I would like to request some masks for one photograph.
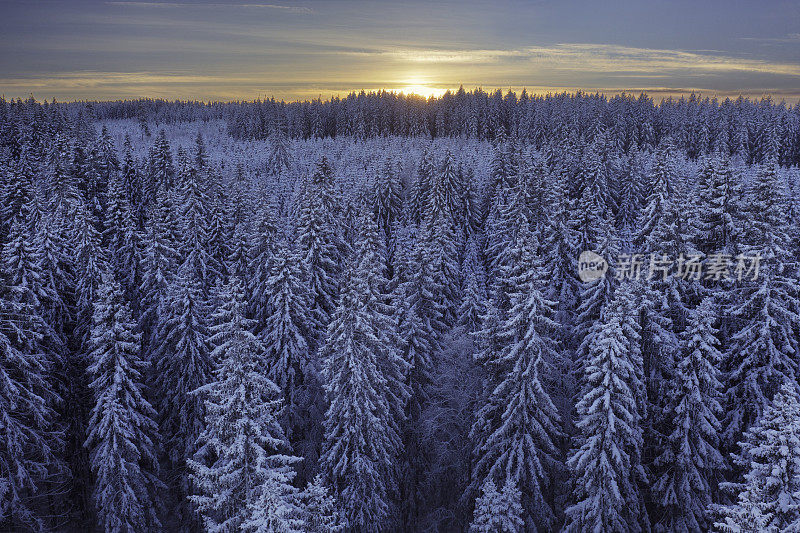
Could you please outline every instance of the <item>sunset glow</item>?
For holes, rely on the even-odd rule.
[[[600,9],[584,1],[520,3],[504,0],[489,5],[475,2],[361,2],[347,0],[253,3],[189,0],[170,2],[115,1],[27,2],[12,0],[4,2],[0,26],[0,91],[8,97],[68,100],[155,97],[171,99],[226,100],[276,98],[288,101],[346,95],[352,92],[386,90],[429,97],[459,88],[510,89],[540,94],[583,89],[608,93],[646,91],[658,98],[696,92],[721,98],[742,95],[759,98],[766,94],[792,102],[800,98],[800,3],[774,2],[764,9],[751,3],[675,2],[668,7],[617,1]]]

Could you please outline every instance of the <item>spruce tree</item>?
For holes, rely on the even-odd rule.
[[[498,491],[493,481],[489,478],[482,488],[482,495],[476,502],[474,518],[470,528],[470,533],[520,533],[524,530],[523,509],[520,503],[521,493],[511,479],[507,479],[501,491]]]
[[[392,496],[396,487],[396,461],[401,451],[398,405],[402,407],[408,393],[402,381],[403,368],[389,336],[392,330],[390,319],[385,313],[379,288],[383,271],[377,251],[377,233],[369,217],[362,217],[364,232],[359,240],[353,261],[347,274],[339,305],[328,329],[328,337],[324,346],[326,389],[330,404],[325,421],[326,432],[322,466],[352,531],[378,531],[392,518]]]
[[[298,495],[301,503],[301,507],[304,517],[304,525],[306,533],[338,533],[344,529],[344,524],[336,505],[336,501],[331,495],[321,476],[317,476],[313,481],[309,483],[303,491]]]
[[[299,467],[301,479],[309,479],[317,461],[322,438],[321,429],[324,399],[315,355],[310,351],[308,337],[314,325],[311,319],[309,294],[303,283],[302,263],[298,254],[284,241],[280,241],[272,260],[272,270],[264,291],[271,296],[268,311],[263,323],[256,326],[265,347],[268,377],[278,386],[282,393],[285,406],[280,419],[295,452],[302,454],[308,464],[303,464]]]
[[[272,263],[278,240],[278,232],[272,206],[266,203],[256,212],[250,238],[250,246],[248,251],[249,261],[247,269],[248,277],[242,280],[248,286],[250,308],[249,314],[262,328],[269,311],[269,301],[271,297],[268,287],[268,283],[271,273]]]
[[[168,288],[178,268],[180,257],[177,249],[180,236],[178,223],[173,208],[174,206],[171,195],[162,190],[159,194],[148,229],[144,244],[144,252],[142,262],[142,280],[140,290],[142,312],[140,318],[140,326],[143,337],[142,342],[145,354],[153,352],[158,344],[156,336],[159,324],[161,308],[166,298]]]
[[[132,319],[129,305],[125,302],[119,284],[106,273],[98,292],[89,342],[91,362],[88,370],[92,379],[91,386],[95,400],[88,426],[87,446],[90,450],[90,459],[95,482],[93,494],[98,520],[106,532],[130,532],[160,528],[157,515],[159,498],[158,462],[155,454],[157,430],[155,419],[156,413],[145,397],[143,377],[147,364],[140,357],[140,336]]]
[[[641,388],[641,363],[633,347],[637,342],[636,333],[626,326],[625,321],[632,308],[628,291],[622,291],[604,311],[600,320],[592,327],[587,341],[588,353],[584,367],[583,394],[576,407],[578,417],[576,425],[580,432],[580,446],[569,459],[568,464],[573,473],[574,504],[566,510],[566,531],[641,531],[646,519],[639,483],[644,476],[641,464],[642,439],[640,394]]]
[[[767,163],[757,174],[750,197],[751,211],[749,224],[752,228],[742,246],[749,267],[754,267],[753,261],[759,260],[758,272],[744,273],[731,292],[728,311],[732,318],[730,343],[724,359],[725,379],[725,406],[727,414],[724,424],[724,437],[729,450],[741,435],[763,412],[783,382],[796,380],[798,373],[797,351],[800,347],[795,334],[800,328],[799,301],[800,289],[795,274],[788,267],[793,261],[790,251],[790,238],[786,230],[787,225],[785,192],[776,175],[774,164]]]
[[[208,184],[202,175],[192,167],[180,184],[178,194],[181,231],[181,238],[178,250],[181,256],[182,263],[178,269],[200,281],[203,294],[207,294],[216,279],[220,277],[221,265],[214,264],[210,255],[208,245],[209,206],[210,202],[206,189]]]
[[[99,293],[103,275],[110,268],[107,254],[102,244],[101,235],[97,228],[96,220],[85,204],[81,204],[76,211],[74,244],[76,252],[76,286],[77,318],[76,331],[78,336],[84,342],[88,339],[92,324],[92,318],[95,304],[99,299]]]
[[[387,247],[391,249],[394,239],[393,229],[402,216],[402,211],[401,182],[389,158],[384,163],[381,171],[376,174],[373,193],[373,212],[380,229],[384,233]]]
[[[509,340],[493,358],[494,364],[508,370],[488,397],[487,408],[479,412],[489,430],[486,438],[479,441],[475,454],[478,459],[475,469],[475,476],[485,476],[491,479],[508,479],[523,492],[523,519],[528,529],[546,530],[555,522],[550,495],[550,484],[557,462],[558,455],[555,443],[560,436],[558,412],[546,388],[546,381],[552,373],[553,365],[557,357],[555,344],[550,336],[557,326],[550,317],[554,303],[543,298],[540,291],[539,264],[534,256],[535,240],[527,230],[523,229],[514,244],[519,250],[520,261],[504,274],[509,285],[515,287],[509,295],[511,305],[506,318],[500,325],[502,337]]]
[[[198,438],[203,429],[204,417],[204,406],[202,400],[194,391],[208,383],[212,377],[213,365],[210,350],[206,308],[199,281],[184,274],[177,276],[168,288],[161,315],[157,337],[159,343],[153,354],[153,359],[157,378],[156,387],[160,427],[174,488],[179,496],[179,510],[184,521],[191,520],[184,508],[184,500],[191,491],[186,464],[196,451]]]
[[[412,221],[418,224],[424,219],[429,203],[433,175],[435,171],[431,153],[428,150],[423,156],[418,166],[417,175],[412,188],[410,202],[410,217]]]
[[[675,376],[667,390],[668,395],[666,419],[670,430],[661,455],[655,459],[655,465],[664,473],[655,481],[654,492],[663,514],[657,525],[660,531],[675,531],[688,532],[709,530],[708,509],[717,496],[717,486],[725,464],[721,453],[719,436],[721,411],[720,398],[719,364],[722,358],[718,345],[714,300],[708,297],[691,314],[688,327],[683,335],[682,350],[678,360]]]
[[[162,188],[166,190],[171,190],[174,185],[175,179],[175,170],[171,148],[167,139],[165,131],[161,129],[158,134],[151,155],[149,164],[150,168],[150,175],[153,185],[153,193]],[[154,200],[154,198],[149,198],[148,202]]]
[[[755,531],[771,533],[800,531],[800,402],[795,384],[785,383],[757,423],[746,432],[744,441],[740,443],[742,451],[735,458],[745,472],[743,483],[732,486],[739,489],[737,502],[719,508],[721,521],[714,524],[718,530],[732,533]]]
[[[696,248],[706,255],[717,253],[735,254],[736,244],[743,229],[741,202],[741,191],[736,182],[727,157],[718,153],[706,159],[699,172],[696,200],[693,210],[693,240]]]
[[[304,265],[312,301],[312,318],[317,323],[319,328],[325,328],[329,322],[334,309],[337,288],[340,257],[337,242],[336,228],[334,224],[331,201],[328,193],[329,189],[323,170],[318,170],[319,178],[307,183],[305,192],[301,200],[297,231],[297,240]],[[313,336],[312,346],[317,347],[323,330],[317,330]]]
[[[57,369],[53,341],[53,331],[40,314],[46,297],[37,260],[25,222],[12,222],[8,242],[2,251],[2,270],[3,288],[0,294],[0,406],[2,418],[3,437],[0,441],[0,474],[3,480],[0,484],[0,526],[13,530],[25,527],[40,529],[48,526],[37,499],[45,496],[45,490],[55,475],[61,473],[60,457],[63,435],[55,422],[55,407],[60,400],[53,388],[52,372]]]
[[[233,279],[221,294],[222,306],[214,313],[211,340],[214,346],[212,357],[217,363],[213,381],[195,391],[205,400],[205,428],[199,438],[200,447],[189,464],[199,493],[190,497],[203,519],[205,528],[211,532],[239,530],[271,509],[257,506],[257,499],[276,497],[289,506],[294,489],[289,485],[294,476],[293,465],[299,459],[287,454],[288,444],[277,419],[281,406],[280,390],[264,373],[265,347],[252,332],[253,322],[245,317],[246,305],[242,283]]]

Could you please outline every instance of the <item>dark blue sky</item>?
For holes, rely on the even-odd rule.
[[[800,99],[800,1],[743,1],[629,2],[611,1],[387,2],[255,0],[150,2],[124,1],[43,1],[3,0],[0,18],[0,91],[8,97],[25,97],[32,93],[39,99],[112,99],[144,96],[214,100],[249,99],[266,96],[290,99],[345,94],[352,90],[382,88],[433,95],[456,87],[521,88],[536,92],[579,88],[610,91],[647,89],[654,96],[699,90],[711,96],[760,96],[767,92],[793,103]]]

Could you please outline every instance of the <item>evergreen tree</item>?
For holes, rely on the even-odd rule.
[[[305,522],[304,526],[307,533],[338,533],[344,529],[344,525],[337,508],[335,499],[331,496],[328,489],[325,485],[321,476],[317,476],[299,495]]]
[[[417,171],[416,179],[414,182],[410,200],[410,219],[418,225],[424,219],[429,202],[434,171],[434,164],[430,151],[427,151],[420,161]]]
[[[110,269],[106,250],[102,247],[101,235],[97,228],[96,220],[85,204],[81,204],[75,213],[76,217],[74,221],[75,230],[74,243],[76,254],[76,265],[77,335],[84,342],[88,340],[92,326],[92,319],[95,304],[99,299],[99,293],[103,275]]]
[[[142,311],[140,319],[140,326],[143,337],[143,353],[150,354],[158,344],[156,337],[162,304],[166,300],[167,290],[178,268],[180,257],[177,250],[179,238],[179,226],[175,216],[171,195],[161,190],[148,229],[143,257],[142,280],[140,292],[142,300],[141,305]]]
[[[549,495],[549,484],[557,463],[557,450],[554,443],[559,437],[559,415],[545,387],[545,381],[552,373],[553,363],[557,357],[554,343],[550,337],[556,325],[550,317],[554,303],[543,298],[540,292],[539,265],[534,256],[535,242],[529,232],[523,228],[515,243],[519,250],[520,261],[504,274],[509,285],[515,287],[509,295],[511,305],[507,317],[500,325],[502,337],[509,340],[492,359],[495,364],[507,370],[488,398],[487,407],[480,411],[480,416],[486,418],[481,424],[490,428],[487,437],[479,442],[475,454],[478,459],[475,470],[475,476],[486,476],[491,479],[508,479],[523,492],[523,519],[528,529],[547,530],[556,521]]]
[[[721,407],[719,401],[721,385],[718,378],[721,357],[718,346],[714,301],[707,297],[692,313],[684,336],[682,353],[679,359],[674,379],[669,388],[669,409],[665,416],[671,431],[666,437],[666,447],[654,463],[664,472],[653,487],[664,515],[658,523],[658,530],[687,532],[708,530],[710,525],[706,514],[716,495],[717,484],[724,466],[719,439]]]
[[[422,413],[428,403],[435,358],[439,351],[441,335],[445,328],[442,323],[440,302],[435,301],[434,279],[425,254],[425,243],[417,241],[415,249],[407,252],[395,274],[404,278],[399,284],[395,293],[394,303],[399,323],[399,339],[401,343],[403,358],[407,366],[405,381],[409,388],[410,396],[405,406],[405,421],[402,427],[403,447],[405,455],[403,465],[405,469],[402,486],[404,505],[403,512],[409,522],[417,523],[421,502],[420,484],[428,461],[428,452],[423,448]]]
[[[796,384],[785,383],[775,396],[772,405],[765,410],[762,417],[745,434],[745,439],[741,444],[741,453],[734,458],[745,469],[744,482],[734,487],[739,489],[738,499],[735,503],[720,508],[721,521],[714,525],[718,530],[733,533],[755,531],[770,533],[800,531],[800,407]]]
[[[741,205],[741,190],[736,184],[728,159],[723,155],[718,153],[704,161],[698,176],[698,185],[693,216],[693,240],[696,248],[707,256],[716,253],[734,254],[737,242],[743,229]]]
[[[0,295],[0,403],[2,438],[0,442],[0,477],[4,480],[0,485],[0,526],[13,530],[28,527],[40,529],[48,525],[35,499],[45,496],[45,489],[56,474],[63,473],[59,460],[60,448],[63,444],[63,435],[55,422],[55,407],[59,399],[53,389],[52,372],[55,368],[52,331],[40,314],[45,289],[26,225],[18,221],[12,223],[8,242],[2,251],[2,268],[3,288]]]
[[[541,278],[549,281],[542,289],[544,298],[556,302],[554,319],[560,326],[556,334],[565,350],[572,351],[576,348],[572,333],[580,288],[580,282],[577,276],[577,265],[576,258],[580,252],[575,247],[576,236],[569,224],[566,191],[563,180],[559,179],[552,185],[553,190],[546,216],[541,244],[541,253],[543,260]]]
[[[242,530],[260,533],[304,533],[306,529],[301,510],[296,503],[297,489],[290,484],[295,474],[291,469],[273,469],[268,472],[267,477],[258,489],[256,495],[248,504],[250,515],[242,525]]]
[[[143,202],[143,184],[141,174],[133,155],[133,150],[130,136],[126,135],[123,147],[124,148],[123,159],[120,172],[120,176],[121,186],[128,204],[132,211],[137,222],[137,227],[141,229],[143,227],[145,215],[145,206]]]
[[[229,273],[227,268],[232,254],[232,239],[234,235],[235,225],[232,220],[228,220],[230,199],[228,195],[228,190],[223,183],[220,173],[215,169],[209,169],[209,198],[208,219],[206,225],[206,241],[205,245],[209,261],[208,270],[211,274],[210,285],[227,280]]]
[[[183,507],[183,500],[191,490],[185,465],[196,451],[198,438],[203,429],[204,407],[202,400],[194,391],[210,382],[213,366],[210,351],[206,312],[199,282],[184,275],[178,275],[168,289],[163,308],[157,336],[159,343],[153,356],[157,376],[156,385],[160,426],[164,441],[164,447],[169,462],[171,478],[177,491],[183,521],[192,521]]]
[[[578,303],[575,316],[574,332],[578,346],[575,364],[578,374],[582,373],[583,362],[591,348],[589,344],[589,333],[594,325],[600,321],[605,307],[612,301],[617,283],[615,268],[611,265],[618,254],[618,243],[612,227],[606,218],[599,215],[600,209],[587,187],[580,199],[580,213],[577,220],[578,233],[577,250],[584,251],[593,251],[610,263],[608,270],[605,274],[597,279],[586,281],[579,286]]]
[[[121,285],[128,301],[132,302],[134,311],[138,310],[138,293],[141,282],[140,259],[141,247],[140,238],[135,217],[127,198],[121,179],[113,175],[109,188],[106,218],[106,230],[103,240],[108,246],[110,265]]]
[[[287,242],[283,241],[278,244],[274,257],[271,275],[267,282],[266,293],[270,294],[270,312],[266,317],[264,324],[259,327],[262,333],[267,353],[269,376],[284,393],[287,406],[294,406],[296,389],[301,388],[313,377],[314,371],[306,339],[306,325],[304,321],[309,314],[309,304],[302,282],[302,271],[297,255],[293,253]]]
[[[398,406],[402,406],[408,394],[402,382],[403,366],[394,351],[390,336],[393,327],[384,309],[379,291],[383,271],[377,249],[377,233],[369,217],[361,217],[365,230],[358,243],[353,264],[347,274],[339,305],[328,329],[328,337],[324,347],[326,388],[330,403],[325,422],[325,445],[321,463],[352,531],[379,531],[391,518],[391,498],[396,486],[396,461],[401,451]]]
[[[249,252],[248,277],[241,281],[247,283],[250,295],[250,310],[249,314],[259,325],[263,325],[269,312],[269,301],[271,297],[268,287],[272,266],[272,262],[277,245],[277,229],[271,206],[265,203],[256,214],[253,228]]]
[[[279,175],[283,172],[288,170],[291,166],[291,156],[288,149],[286,140],[282,128],[275,128],[270,138],[271,149],[267,165],[267,171],[273,175]]]
[[[796,335],[800,328],[799,301],[800,290],[795,274],[785,267],[793,261],[789,249],[789,237],[785,229],[787,225],[785,191],[776,177],[774,165],[767,164],[757,174],[750,200],[752,207],[749,224],[753,229],[742,246],[749,262],[759,260],[759,270],[749,275],[743,274],[731,294],[729,312],[733,320],[730,342],[724,363],[726,388],[725,393],[725,405],[727,414],[724,425],[724,437],[729,449],[762,413],[783,382],[796,380],[798,365],[796,355],[799,348]],[[737,275],[735,268],[731,275]]]
[[[208,156],[204,140],[201,132],[198,131],[195,141],[194,164],[199,171],[208,165]]]
[[[512,479],[507,479],[503,487],[502,491],[498,491],[493,481],[490,479],[483,485],[481,497],[476,501],[475,516],[470,529],[470,533],[521,533],[524,529],[524,522],[522,518],[523,509],[520,503],[521,493],[519,489],[514,486]]]
[[[188,173],[182,181],[178,192],[181,227],[181,236],[179,250],[182,261],[180,271],[186,273],[199,281],[204,295],[208,293],[215,280],[221,276],[221,265],[214,264],[208,247],[209,215],[209,207],[210,201],[205,189],[208,184],[194,168],[190,168]]]
[[[387,159],[384,163],[382,170],[376,174],[373,193],[373,210],[376,221],[385,236],[386,246],[391,249],[394,239],[393,231],[395,226],[399,221],[402,215],[401,183],[393,167],[391,160]]]
[[[257,327],[265,346],[268,377],[281,389],[285,407],[280,419],[294,450],[303,455],[309,465],[301,465],[300,471],[301,477],[308,478],[317,461],[322,437],[321,433],[322,415],[324,411],[321,385],[314,356],[310,351],[307,337],[312,329],[309,296],[303,284],[303,274],[299,256],[284,240],[278,244],[272,263],[272,270],[265,289],[270,296],[269,310],[264,322]]]
[[[154,190],[151,192],[156,193],[160,188],[168,191],[173,188],[175,177],[175,170],[173,160],[172,152],[164,130],[163,129],[158,132],[149,163],[150,169],[150,178],[152,181]],[[153,200],[156,198],[149,198],[148,202]]]
[[[320,177],[308,183],[301,201],[297,232],[297,240],[304,264],[308,285],[312,299],[312,316],[319,328],[325,328],[330,320],[337,291],[339,262],[340,258],[337,243],[336,227],[333,222],[332,201],[329,197],[323,169],[317,172]],[[312,347],[317,347],[323,330],[317,330],[313,336]]]
[[[88,369],[91,376],[95,402],[88,425],[88,436],[86,444],[90,449],[90,460],[95,479],[94,498],[98,519],[104,530],[111,532],[130,532],[160,528],[157,512],[159,508],[157,491],[162,487],[157,477],[158,463],[155,454],[157,428],[154,420],[155,412],[144,396],[143,374],[147,365],[140,357],[140,337],[131,316],[130,307],[124,302],[120,285],[106,274],[99,288],[98,299],[94,312],[90,341],[92,363]]]
[[[486,303],[487,299],[485,274],[478,256],[477,245],[475,238],[471,237],[467,244],[465,258],[462,267],[462,299],[458,314],[458,325],[463,327],[467,333],[474,334],[480,330],[482,317],[486,311]]]
[[[3,201],[3,205],[0,211],[1,217],[3,242],[7,242],[7,237],[10,231],[12,223],[16,220],[29,220],[30,215],[29,210],[36,194],[33,171],[29,166],[24,151],[18,164],[7,168],[4,173],[6,175],[0,195]]]
[[[280,390],[264,373],[265,347],[252,332],[253,322],[245,317],[246,308],[243,287],[239,281],[233,280],[222,293],[223,304],[212,317],[212,357],[217,363],[213,381],[196,390],[205,400],[205,428],[199,439],[200,446],[193,460],[188,461],[199,493],[190,497],[203,518],[205,528],[211,532],[234,531],[270,518],[265,513],[278,513],[274,518],[283,518],[279,507],[291,505],[290,495],[295,492],[290,483],[294,476],[292,466],[298,459],[286,454],[288,445],[277,419],[280,409]],[[260,497],[263,508],[256,503]]]
[[[574,476],[575,503],[566,510],[566,531],[641,531],[645,512],[639,485],[644,476],[640,461],[642,448],[641,407],[638,401],[641,388],[641,362],[632,346],[638,342],[635,332],[625,325],[626,315],[632,311],[628,291],[622,291],[603,312],[602,319],[592,328],[588,338],[588,356],[585,362],[584,373],[583,395],[576,407],[578,418],[576,425],[581,432],[580,445],[568,462]]]

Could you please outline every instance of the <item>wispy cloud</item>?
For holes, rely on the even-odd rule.
[[[763,73],[793,76],[800,76],[800,64],[773,62],[755,59],[742,58],[716,53],[705,53],[693,51],[640,48],[606,44],[574,43],[563,43],[547,46],[536,46],[510,50],[493,49],[457,50],[400,48],[347,52],[353,56],[378,56],[402,62],[413,63],[491,64],[515,61],[526,61],[539,68],[598,73],[625,72],[650,74],[655,77],[670,72],[744,72]]]
[[[768,43],[781,43],[800,44],[800,33],[790,33],[783,37],[768,38],[764,37],[740,37],[741,40],[757,42]]]
[[[308,7],[273,4],[261,3],[200,3],[178,2],[154,2],[132,1],[107,1],[105,5],[148,8],[238,8],[271,9],[281,10],[297,14],[311,14],[315,11]]]

